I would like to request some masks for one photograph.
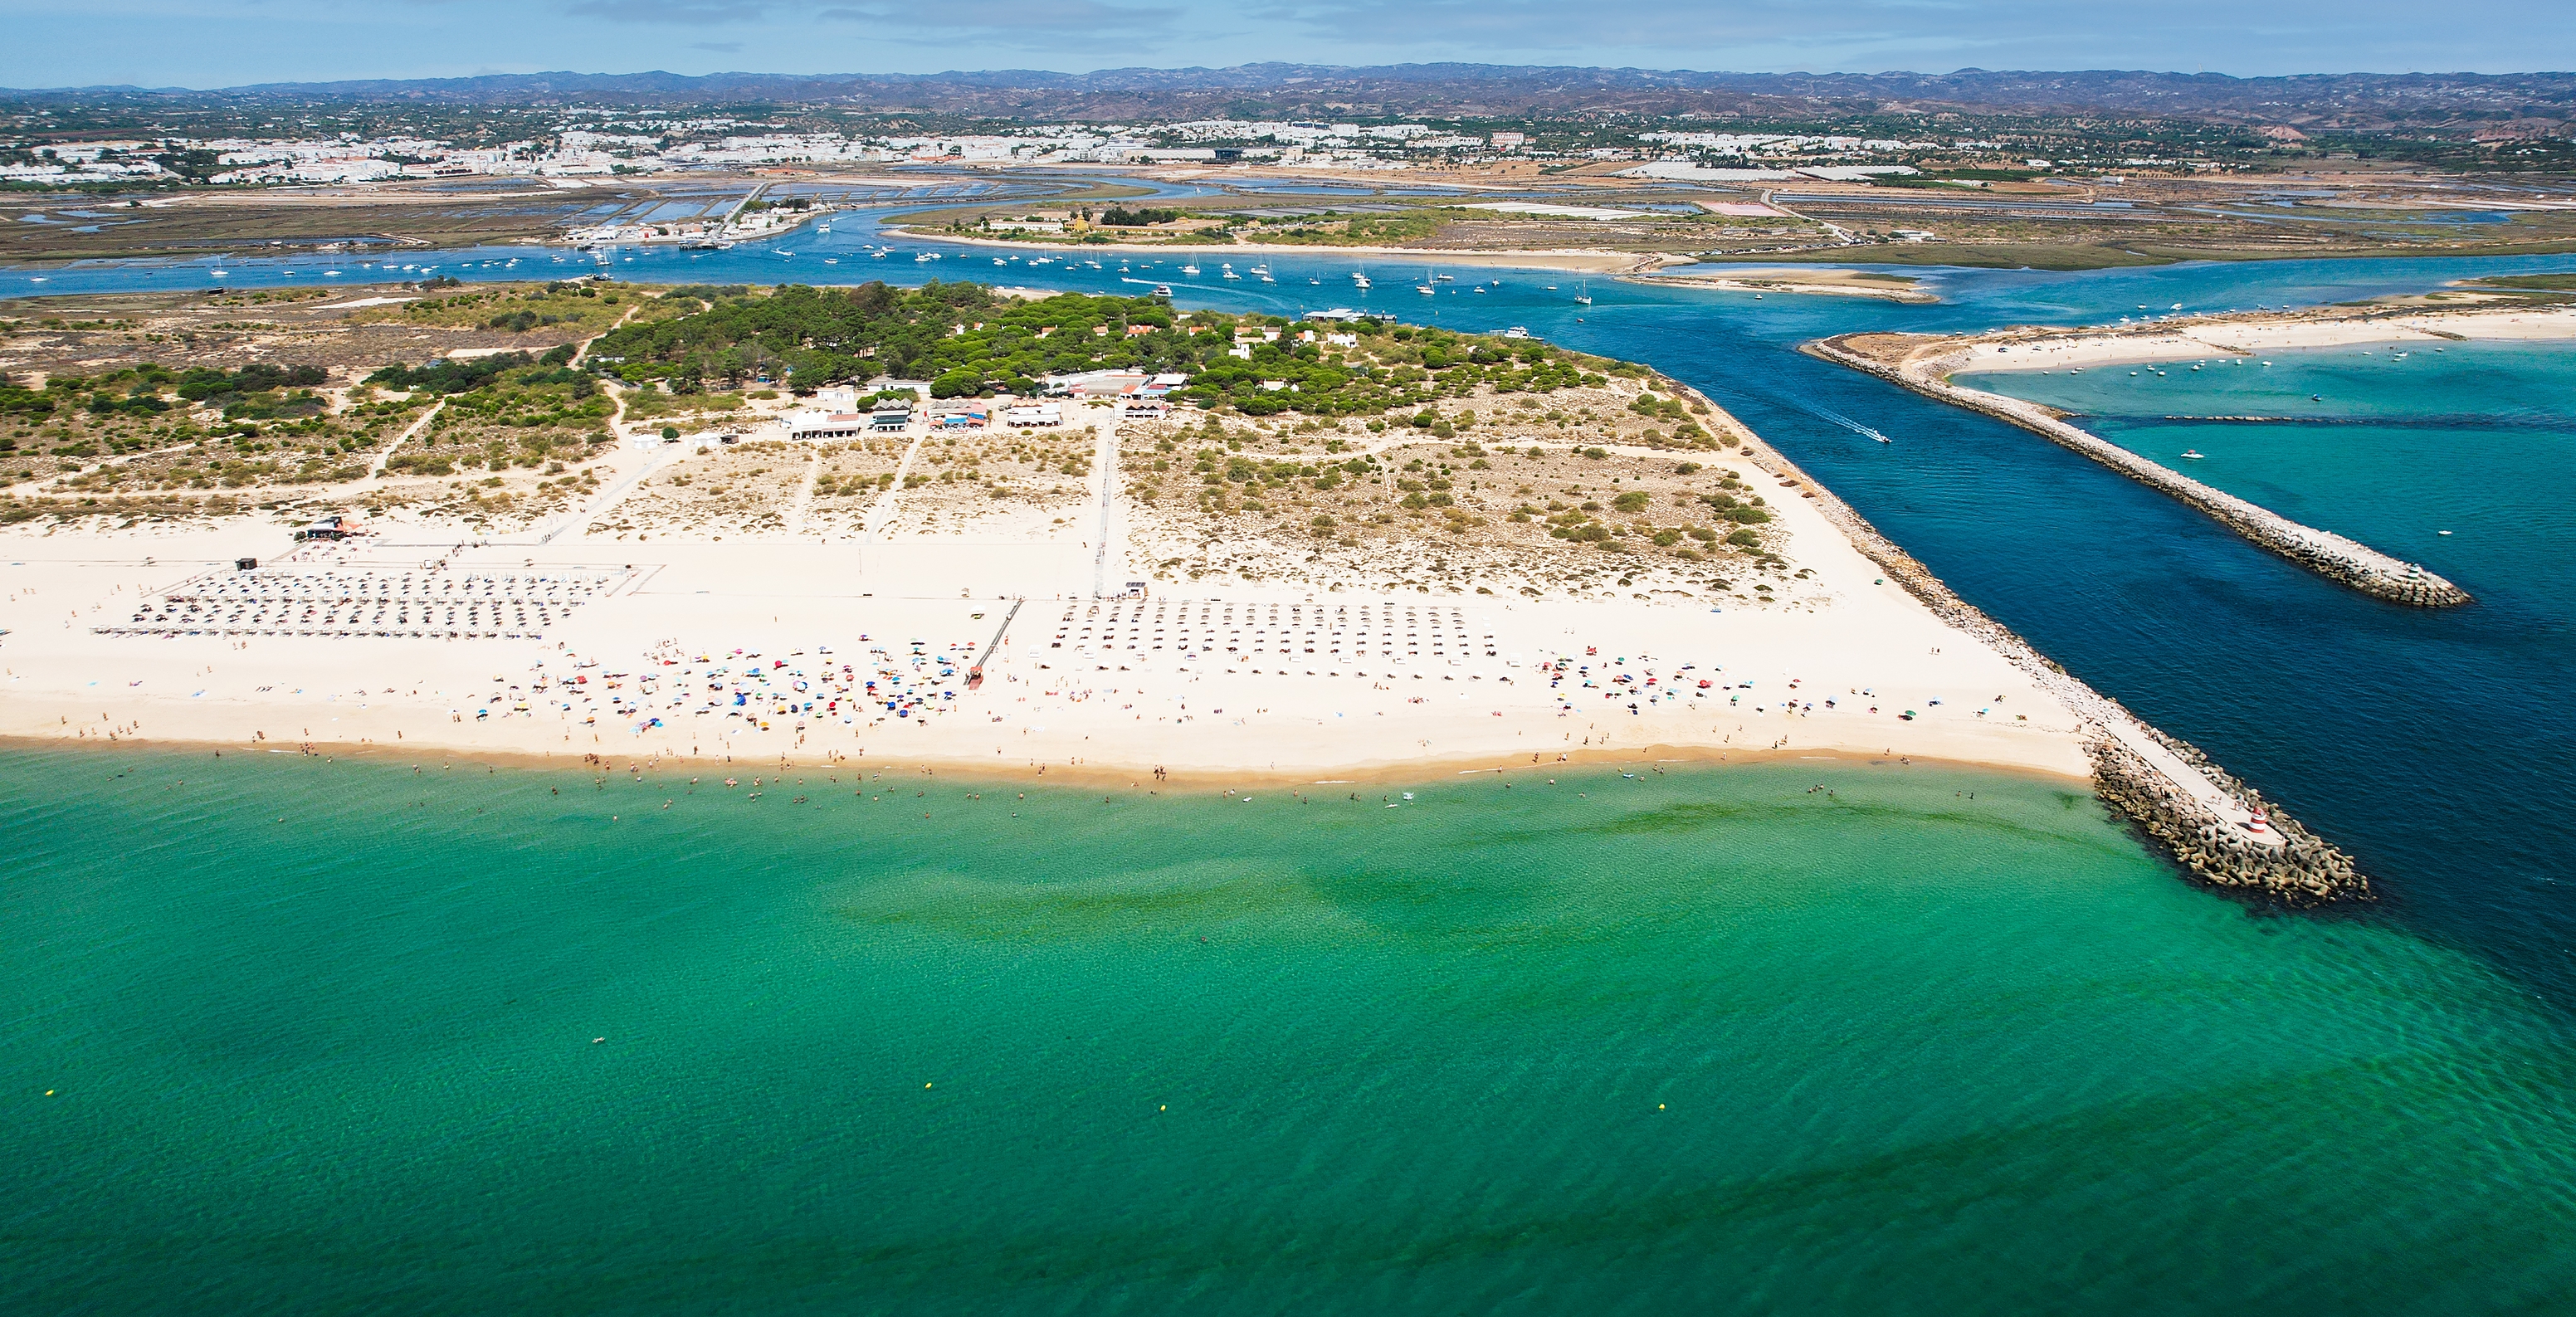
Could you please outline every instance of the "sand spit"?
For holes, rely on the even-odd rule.
[[[467,521],[433,506],[390,508],[349,541],[288,544],[286,514],[102,515],[24,522],[0,534],[0,736],[24,743],[670,765],[749,782],[802,765],[1032,781],[1307,787],[1606,762],[1780,760],[1953,763],[2088,781],[2202,878],[2300,903],[2368,893],[2347,863],[2182,745],[2160,736],[1967,605],[1751,431],[1698,393],[1663,380],[1654,422],[1692,415],[1714,435],[1695,448],[1657,447],[1636,380],[1561,391],[1540,407],[1475,398],[1485,439],[1238,417],[1127,424],[1102,411],[1060,431],[819,444],[617,445],[594,458],[596,480],[544,509]],[[1312,459],[1328,442],[1379,464],[1355,482],[1204,485],[1188,471],[1192,450]],[[1766,512],[1740,550],[1727,537],[1691,550],[1667,521],[1700,517],[1713,489]],[[1597,542],[1539,531],[1597,506],[1621,531]],[[1455,507],[1426,507],[1404,473],[1455,475]],[[904,478],[916,463],[985,469],[988,481]]]
[[[1624,280],[1652,286],[1680,286],[1763,295],[1772,294],[1871,298],[1908,304],[1938,304],[1941,298],[1924,290],[1911,278],[1889,276],[1873,277],[1866,272],[1828,269],[1767,272],[1737,268],[1684,266],[1641,276],[1630,276]]]

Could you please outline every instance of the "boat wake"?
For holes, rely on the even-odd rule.
[[[1827,408],[1801,403],[1802,408],[1813,414],[1860,435],[1882,443],[1892,443],[1888,436],[1854,419]]]

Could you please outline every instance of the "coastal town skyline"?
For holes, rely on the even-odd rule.
[[[1561,67],[1766,72],[2141,69],[2257,76],[2342,72],[2528,72],[2576,64],[2576,26],[2561,7],[2518,1],[2476,7],[2428,30],[2414,11],[2376,0],[2354,6],[2302,0],[2255,9],[2198,1],[2162,9],[2151,26],[2112,11],[2012,2],[1933,7],[1878,0],[1821,10],[1754,3],[1629,5],[1611,14],[1548,0],[1478,6],[1392,5],[1362,0],[1236,8],[1099,3],[1042,6],[997,0],[918,11],[860,4],[786,5],[757,0],[568,0],[531,7],[476,0],[354,7],[299,0],[172,5],[162,0],[11,0],[0,9],[18,38],[0,58],[0,87],[130,86],[205,88],[356,78],[435,78],[561,70],[929,73],[945,69],[1039,69],[1076,74],[1114,68],[1203,68],[1282,60],[1349,66],[1472,60]]]

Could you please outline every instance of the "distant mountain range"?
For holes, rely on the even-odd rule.
[[[2131,71],[2020,72],[1968,69],[1946,74],[1761,74],[1442,63],[1359,68],[1265,62],[1222,69],[1121,69],[1075,74],[1022,70],[901,74],[798,75],[726,73],[708,75],[547,73],[438,79],[269,84],[210,91],[99,87],[0,92],[19,102],[370,101],[457,104],[699,106],[767,103],[1051,120],[1424,116],[1482,118],[1593,116],[1815,118],[1914,111],[2198,118],[2370,131],[2488,122],[2531,130],[2576,120],[2576,74],[2325,74],[2259,78]]]

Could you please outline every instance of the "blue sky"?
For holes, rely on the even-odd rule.
[[[275,81],[453,76],[566,69],[587,72],[932,72],[948,69],[1220,66],[1268,60],[1363,64],[1437,60],[1760,71],[2144,68],[2246,75],[2353,71],[2526,71],[2576,69],[2576,4],[2566,0],[2481,0],[2462,6],[2391,0],[2176,0],[2130,6],[2063,0],[1631,0],[1616,4],[1544,0],[883,0],[0,0],[0,85],[23,87],[111,84],[208,87]]]

